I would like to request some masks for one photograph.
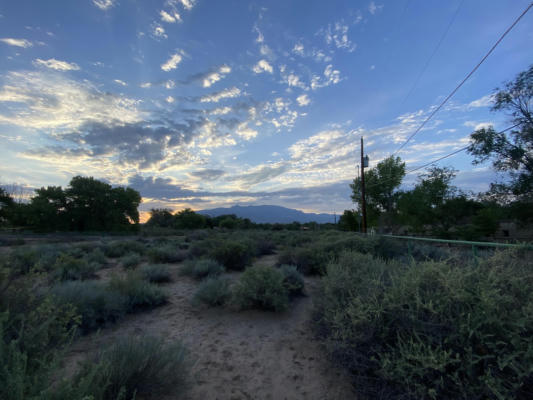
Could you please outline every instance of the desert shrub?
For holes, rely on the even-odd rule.
[[[124,240],[120,241],[114,241],[107,244],[104,248],[104,252],[106,256],[112,258],[116,258],[121,257],[129,253],[137,253],[143,255],[146,251],[146,246],[142,242],[134,240]]]
[[[227,278],[217,277],[210,277],[200,283],[200,284],[193,298],[193,303],[197,304],[202,303],[212,306],[219,306],[224,304],[231,298],[230,282]]]
[[[102,266],[106,264],[107,260],[105,255],[101,248],[97,247],[96,247],[87,253],[86,260],[91,264]]]
[[[288,308],[288,291],[284,284],[284,276],[281,271],[275,268],[264,266],[256,266],[246,269],[235,286],[234,295],[234,300],[238,307],[242,309],[247,309],[254,308],[275,311],[282,311]]]
[[[127,311],[130,312],[135,312],[143,309],[152,308],[166,303],[167,296],[163,290],[154,284],[145,281],[133,274],[131,274],[124,278],[113,277],[109,284],[109,289],[126,297]]]
[[[270,239],[265,237],[261,238],[257,238],[255,246],[256,250],[256,254],[257,256],[268,255],[273,254],[276,247],[275,243]]]
[[[209,276],[211,277],[219,275],[225,271],[224,267],[216,261],[211,259],[201,259],[199,260],[190,260],[186,261],[180,271],[180,274],[190,276],[196,279],[202,279]]]
[[[279,265],[287,264],[296,266],[299,272],[307,275],[320,274],[320,275],[324,273],[329,258],[328,254],[318,247],[306,247],[302,248],[290,248],[286,249],[279,255],[278,260]]]
[[[282,273],[284,278],[283,283],[291,297],[294,296],[302,295],[305,287],[304,279],[302,275],[295,266],[289,265],[281,265],[280,270]]]
[[[90,264],[84,259],[77,259],[72,256],[62,253],[57,258],[53,268],[54,272],[53,273],[54,278],[62,281],[71,280],[87,280],[95,277],[96,266]]]
[[[177,263],[182,261],[187,258],[187,251],[180,249],[176,246],[171,244],[166,244],[164,245],[150,248],[148,251],[148,255],[151,261],[157,263]]]
[[[96,400],[141,398],[158,398],[171,392],[173,396],[182,396],[188,386],[191,363],[188,358],[188,354],[181,342],[166,344],[163,339],[148,336],[138,337],[129,336],[121,339],[82,364],[82,368],[74,377],[71,382],[63,382],[56,391],[55,398],[90,398]]]
[[[204,257],[208,255],[215,248],[220,245],[220,241],[214,238],[210,238],[206,239],[192,242],[189,247],[189,258],[195,258]]]
[[[398,259],[405,258],[408,252],[407,247],[407,243],[403,240],[390,238],[379,236],[376,245],[374,252],[375,255],[382,258],[387,260],[394,259]]]
[[[123,294],[109,290],[106,286],[100,283],[92,281],[72,281],[60,283],[54,286],[51,291],[59,304],[72,304],[76,309],[81,318],[81,322],[80,327],[83,334],[105,325],[110,322],[114,322],[119,319],[126,313],[128,298]]]
[[[153,283],[160,283],[169,282],[172,280],[170,272],[166,265],[158,264],[153,265],[145,265],[140,268],[139,272],[143,280]]]
[[[186,242],[193,242],[201,240],[207,239],[209,235],[207,231],[203,230],[195,230],[187,233],[185,239]]]
[[[46,246],[42,246],[38,248],[39,257],[37,261],[34,266],[34,270],[38,272],[48,272],[52,270],[60,254],[62,254],[61,247],[57,246],[50,245]]]
[[[315,320],[320,334],[334,358],[347,367],[355,379],[362,398],[421,399],[531,399],[533,388],[531,367],[533,360],[531,345],[533,329],[533,303],[531,258],[517,252],[508,251],[471,265],[431,262],[404,264],[389,262],[356,253],[346,253],[335,263],[329,265],[316,306]]]
[[[38,261],[39,255],[35,248],[24,246],[15,249],[10,252],[7,258],[7,263],[9,267],[14,273],[23,275],[29,273]]]
[[[134,268],[140,264],[141,260],[141,256],[137,253],[131,253],[122,257],[120,261],[121,266],[126,269],[130,269]]]
[[[244,270],[246,266],[250,264],[252,257],[252,253],[249,247],[242,243],[231,241],[222,242],[210,252],[210,256],[222,265],[229,270],[235,270],[239,271]]]

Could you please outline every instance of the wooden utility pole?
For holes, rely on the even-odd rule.
[[[365,193],[365,188],[364,165],[364,156],[363,137],[361,137],[361,197],[362,219],[362,232],[366,234],[367,232],[366,206]]]

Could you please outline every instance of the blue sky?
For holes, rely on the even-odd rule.
[[[66,185],[74,175],[89,175],[119,185],[129,185],[139,190],[144,199],[142,210],[158,207],[201,209],[236,204],[276,204],[309,211],[332,212],[352,208],[348,183],[355,176],[361,134],[372,166],[395,150],[470,71],[530,1],[424,0],[370,1],[229,1],[185,0],[149,1],[117,0],[35,1],[0,1],[0,143],[2,147],[0,183],[28,186]],[[505,115],[490,112],[490,96],[494,89],[533,63],[533,12],[529,13],[443,109],[398,153],[411,169],[466,145],[473,129],[490,124],[501,130],[509,125]],[[465,190],[481,191],[496,177],[488,165],[473,166],[469,154],[462,153],[441,163],[460,170],[454,184]],[[404,187],[408,188],[417,180],[415,174],[406,176]]]

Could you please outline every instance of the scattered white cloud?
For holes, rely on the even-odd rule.
[[[231,87],[233,88],[228,88],[223,90],[219,92],[217,92],[204,96],[200,98],[200,102],[218,102],[223,99],[228,98],[233,98],[238,97],[241,93],[240,89],[239,89],[235,87]]]
[[[168,23],[172,23],[179,22],[181,21],[181,17],[176,11],[172,12],[172,15],[169,13],[163,10],[160,11],[161,20]]]
[[[114,6],[114,0],[93,0],[93,4],[100,9],[105,11]]]
[[[172,96],[168,96],[165,100],[166,102],[170,104],[174,102],[175,100]]]
[[[157,24],[156,23],[153,27],[152,35],[156,38],[158,39],[162,38],[167,40],[168,36],[165,31],[165,30],[161,25]]]
[[[375,68],[375,65],[371,65],[369,69],[371,70],[375,70],[376,66]]]
[[[260,47],[260,54],[270,59],[274,58],[274,54],[272,50],[268,45],[264,44],[263,43]]]
[[[289,87],[298,87],[305,90],[308,90],[307,86],[302,82],[299,76],[293,73],[289,74],[285,77],[285,78]]]
[[[145,83],[141,83],[140,86],[142,88],[149,88],[153,85],[149,82],[143,82]]]
[[[209,87],[213,85],[215,83],[226,77],[227,74],[231,73],[231,67],[230,67],[226,65],[222,65],[222,66],[218,68],[218,70],[212,72],[207,74],[204,78],[203,76],[202,85],[204,87]]]
[[[298,43],[293,47],[292,52],[295,54],[302,56],[304,55],[304,48],[303,44],[299,43]]]
[[[249,140],[257,136],[258,132],[257,130],[252,129],[247,126],[247,122],[242,122],[244,123],[239,124],[236,131],[237,135],[245,139],[245,140]]]
[[[310,104],[310,100],[307,94],[302,94],[296,98],[296,100],[299,106],[304,107],[302,106],[306,106]]]
[[[32,47],[33,43],[28,40],[24,39],[8,38],[0,38],[0,42],[2,42],[11,46],[13,46],[25,48]]]
[[[378,5],[373,1],[371,1],[368,7],[368,12],[369,10],[370,14],[374,15],[378,12],[382,10],[384,6],[382,5]]]
[[[257,25],[254,25],[253,30],[253,31],[257,33],[257,37],[255,41],[258,43],[263,43],[265,39],[264,40],[264,35],[262,33],[259,29]]]
[[[60,73],[47,71],[18,71],[7,73],[4,86],[0,87],[0,103],[5,102],[0,113],[0,121],[22,127],[34,129],[75,129],[89,121],[95,121],[103,123],[128,123],[137,122],[145,116],[138,108],[139,101],[131,98],[100,91],[97,87],[87,81],[75,81]]]
[[[175,82],[172,80],[167,80],[164,84],[165,88],[168,89],[173,89],[175,86]]]
[[[485,122],[469,121],[465,121],[463,125],[467,127],[473,128],[476,131],[484,128],[486,129],[492,126],[494,126],[494,123],[492,122]]]
[[[329,62],[332,60],[331,56],[327,55],[321,50],[314,50],[312,54],[316,62]]]
[[[118,84],[122,86],[127,86],[127,83],[119,79],[114,79],[113,81]]]
[[[267,72],[271,74],[273,73],[273,67],[264,59],[262,59],[253,67],[253,71],[257,74],[265,72]]]
[[[80,67],[75,63],[69,63],[65,61],[56,60],[56,59],[43,60],[39,58],[35,60],[34,59],[33,64],[37,66],[44,66],[44,67],[60,71],[80,70]]]
[[[471,108],[488,107],[492,105],[493,105],[494,98],[495,97],[491,94],[484,96],[469,103],[467,107]]]
[[[225,115],[231,112],[232,110],[232,108],[228,106],[224,106],[226,107],[221,107],[213,109],[210,112],[209,110],[209,114],[214,115]]]
[[[353,52],[356,48],[356,44],[351,41],[348,37],[348,33],[349,29],[348,25],[341,21],[331,25],[330,23],[326,29],[321,29],[318,33],[322,35],[328,45],[332,45],[339,49],[345,50],[349,52]]]
[[[182,61],[183,57],[182,58],[181,52],[176,52],[175,54],[171,55],[171,57],[165,63],[161,65],[161,69],[164,71],[168,72],[172,70],[177,68],[178,64]]]
[[[194,6],[196,2],[196,0],[177,0],[178,3],[181,3],[186,10],[191,10]]]
[[[339,70],[335,70],[330,63],[325,69],[323,75],[324,75],[324,79],[316,75],[312,77],[311,84],[311,89],[315,90],[322,87],[326,87],[330,85],[339,83],[341,81],[340,72]]]

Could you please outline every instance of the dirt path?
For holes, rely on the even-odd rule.
[[[165,286],[169,293],[169,304],[149,312],[131,316],[113,327],[83,338],[74,344],[70,360],[80,359],[90,352],[120,336],[145,334],[162,336],[170,340],[182,340],[187,346],[195,360],[192,386],[184,399],[190,400],[263,399],[279,400],[288,399],[333,399],[346,400],[355,398],[347,378],[330,364],[319,344],[314,338],[309,323],[312,306],[312,296],[318,284],[317,278],[306,278],[306,286],[310,296],[297,300],[287,312],[281,314],[257,311],[238,312],[219,308],[201,309],[193,307],[190,302],[198,283],[188,278],[180,277],[175,273],[175,281]],[[274,258],[270,256],[258,260],[258,264],[273,264]],[[166,400],[178,399],[167,395]]]

